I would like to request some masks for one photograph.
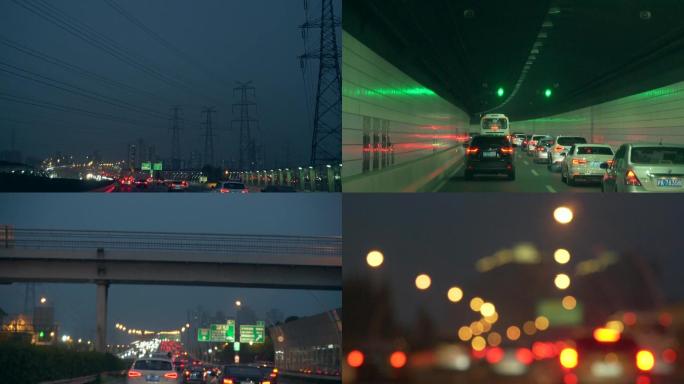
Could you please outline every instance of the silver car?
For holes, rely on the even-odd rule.
[[[527,147],[525,148],[528,154],[529,155],[533,155],[537,144],[540,140],[547,139],[551,139],[552,137],[548,135],[532,135],[528,142],[527,143]]]
[[[555,144],[550,154],[551,154],[550,164],[554,164],[559,165],[563,160],[572,146],[576,144],[586,144],[587,142],[586,138],[579,136],[561,136],[563,135],[555,137]]]
[[[534,160],[532,160],[536,163],[548,163],[549,161],[550,153],[552,150],[555,142],[553,138],[546,138],[540,140],[535,147]]]
[[[637,144],[623,144],[618,150],[612,160],[601,164],[601,168],[606,170],[602,180],[602,191],[607,192],[684,192],[684,145],[678,144],[652,144],[641,143]]]
[[[127,373],[127,384],[148,383],[152,382],[162,384],[178,383],[182,380],[174,369],[171,360],[160,358],[143,358],[139,359],[136,359]]]
[[[516,147],[521,146],[524,140],[526,135],[525,134],[521,134],[517,133],[512,135],[511,141],[514,147],[515,146]]]
[[[601,164],[610,161],[614,155],[612,148],[608,145],[600,144],[578,144],[571,147],[561,164],[561,180],[569,185],[574,185],[577,181],[596,182],[601,182],[605,171],[601,168]]]

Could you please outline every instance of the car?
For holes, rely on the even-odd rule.
[[[599,166],[606,171],[602,180],[602,192],[684,192],[684,144],[665,144],[629,143],[621,145],[612,160],[603,163]]]
[[[127,383],[131,384],[146,383],[153,382],[162,384],[165,383],[179,383],[179,374],[174,370],[173,365],[170,359],[154,358],[141,358],[134,361],[127,373]]]
[[[188,185],[187,181],[169,180],[166,183],[169,192],[178,191],[185,191],[188,189]]]
[[[532,134],[525,134],[525,135],[522,141],[521,146],[523,149],[523,151],[526,150],[528,142],[531,140]]]
[[[554,167],[560,170],[561,163],[565,155],[573,145],[578,144],[586,144],[588,141],[584,137],[578,136],[561,136],[555,136],[555,144],[551,152],[550,167]]]
[[[250,192],[247,188],[244,183],[236,181],[229,181],[225,182],[222,182],[218,192],[223,193],[240,193],[244,194]]]
[[[119,181],[121,185],[129,185],[129,186],[134,184],[134,177],[132,176],[125,176],[121,178],[120,177]]]
[[[497,135],[510,136],[510,132],[509,121],[507,117],[503,114],[486,114],[481,118],[480,125],[480,135]]]
[[[534,155],[537,144],[540,140],[549,139],[551,139],[551,136],[547,135],[532,135],[530,139],[528,141],[525,150],[527,151],[528,155]]]
[[[287,186],[269,185],[262,189],[261,188],[261,192],[296,192],[295,188],[291,186]]]
[[[611,160],[614,155],[613,149],[609,145],[601,144],[577,144],[571,147],[561,164],[561,180],[569,185],[574,185],[578,181],[596,182],[601,183],[605,170],[601,168],[601,164]]]
[[[189,367],[183,370],[182,377],[182,383],[185,384],[197,383],[204,384],[204,374],[205,370],[201,367],[196,366],[194,367]]]
[[[514,133],[511,138],[511,141],[514,147],[518,147],[522,145],[525,139],[526,135],[521,133]]]
[[[275,367],[272,363],[262,363],[258,364],[255,364],[262,372],[265,378],[269,379],[271,384],[277,384],[278,372],[279,374],[279,369]]]
[[[137,178],[136,178],[134,183],[137,188],[147,188],[150,183],[152,182],[152,178],[150,177],[139,177]]]
[[[549,163],[549,153],[555,142],[553,138],[546,138],[540,140],[537,144],[533,155],[534,157],[533,161],[536,163]]]
[[[513,148],[510,141],[507,136],[482,135],[477,137],[468,145],[466,145],[465,166],[464,176],[466,180],[472,180],[475,174],[506,174],[509,180],[515,180],[515,170],[513,162]]]
[[[259,367],[248,365],[233,364],[224,366],[220,378],[219,383],[228,384],[252,383],[255,384],[271,384],[270,376],[264,374]]]

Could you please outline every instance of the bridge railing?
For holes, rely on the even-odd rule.
[[[186,252],[200,252],[218,254],[273,256],[284,256],[288,255],[322,257],[341,257],[341,237],[286,236],[266,235],[244,235],[185,233],[115,231],[34,229],[16,228],[2,226],[3,239],[0,247],[11,248],[55,249],[95,249],[148,250]]]

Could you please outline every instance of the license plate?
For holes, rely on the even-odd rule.
[[[146,377],[146,381],[151,382],[159,382],[160,380],[160,376],[154,375],[147,375]]]
[[[595,161],[594,161],[590,163],[590,165],[593,169],[594,168],[600,169],[600,166],[601,162]]]
[[[485,151],[487,152],[483,152],[483,157],[487,157],[491,158],[496,157],[496,152],[494,151]]]
[[[682,187],[682,179],[678,178],[660,178],[658,179],[657,180],[657,186],[662,187]]]

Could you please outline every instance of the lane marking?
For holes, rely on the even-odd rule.
[[[523,160],[523,162],[525,165],[529,165],[529,162],[527,160]]]
[[[556,193],[557,191],[550,185],[545,185],[546,189],[550,192],[552,193]]]
[[[461,163],[449,176],[444,178],[445,179],[439,183],[432,191],[437,192],[441,191],[444,186],[449,180],[452,177],[459,172],[464,165],[464,163]]]
[[[535,169],[532,169],[531,172],[534,176],[539,176],[539,175]]]

